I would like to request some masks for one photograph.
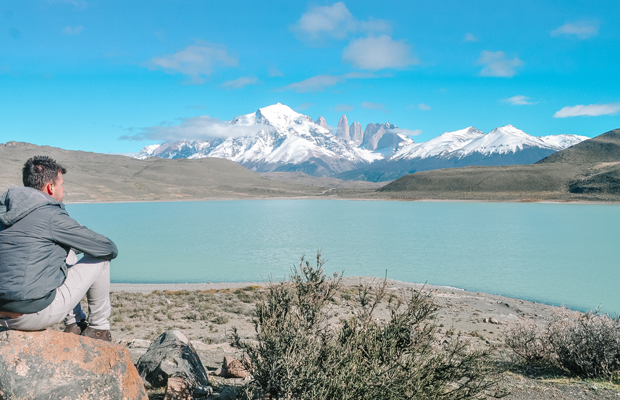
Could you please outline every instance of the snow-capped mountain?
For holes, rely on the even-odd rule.
[[[223,137],[206,140],[178,141],[146,146],[136,157],[142,159],[151,157],[170,158],[190,158],[216,157],[229,159],[257,172],[286,171],[299,171],[318,176],[337,176],[345,179],[390,180],[415,171],[476,165],[501,165],[533,163],[556,151],[569,147],[589,138],[575,135],[562,135],[534,137],[510,125],[498,128],[486,134],[472,127],[452,132],[447,132],[427,142],[417,143],[405,135],[393,123],[368,124],[363,131],[360,122],[349,123],[345,114],[341,117],[336,128],[332,128],[322,116],[315,121],[308,116],[296,112],[287,106],[279,103],[258,110],[254,113],[239,116],[228,122],[231,127],[249,128],[254,133],[236,137]]]
[[[254,135],[230,138],[219,138],[206,141],[179,141],[147,146],[138,154],[137,158],[159,157],[164,158],[190,158],[217,157],[229,159],[257,172],[284,171],[300,171],[319,176],[333,175],[365,165],[377,159],[384,158],[379,154],[374,154],[369,150],[355,147],[352,142],[343,139],[333,134],[322,117],[315,122],[309,117],[298,113],[286,106],[279,103],[274,105],[262,108],[254,113],[239,116],[230,121],[230,125],[255,126],[261,127]]]
[[[447,132],[427,142],[410,144],[402,147],[393,154],[382,160],[356,170],[348,171],[337,176],[344,179],[356,179],[376,181],[392,180],[404,175],[418,171],[446,168],[453,168],[474,165],[504,165],[531,164],[557,151],[567,148],[589,138],[584,136],[572,135],[562,135],[538,137],[532,136],[510,125],[494,129],[486,135],[478,129],[472,127],[452,132]]]

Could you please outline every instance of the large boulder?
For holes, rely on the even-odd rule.
[[[89,398],[103,400],[148,400],[144,385],[136,369],[132,363],[128,352],[123,346],[72,334],[49,330],[30,332],[10,330],[0,331],[0,399],[27,399],[31,400],[56,399],[82,399]]]
[[[190,341],[184,334],[177,330],[169,330],[162,334],[152,342],[146,353],[139,358],[137,366],[140,375],[149,386],[156,387],[167,387],[166,399],[180,399],[189,398],[196,389],[205,390],[209,383],[206,371],[199,357]]]

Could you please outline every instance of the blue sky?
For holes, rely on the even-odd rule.
[[[594,136],[620,126],[620,4],[617,0],[577,1],[347,1],[343,2],[159,0],[0,0],[0,142],[14,140],[78,150],[119,153],[134,152],[156,141],[143,138],[160,125],[177,125],[190,118],[209,115],[208,121],[228,120],[279,101],[315,119],[321,114],[333,126],[344,112],[351,123],[389,122],[413,132],[418,143],[448,131],[474,126],[486,132],[509,123],[535,136],[566,133]]]

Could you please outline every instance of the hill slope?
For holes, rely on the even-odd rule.
[[[377,190],[381,194],[391,198],[460,199],[485,200],[581,200],[620,201],[620,128],[577,144],[572,147],[553,154],[533,165],[470,167],[419,172],[404,176]]]
[[[45,146],[39,146],[27,143],[10,142],[0,145],[0,193],[10,187],[22,185],[21,168],[26,160],[35,155],[48,155],[67,168],[68,172],[65,179],[66,202],[146,201],[221,198],[276,197],[289,197],[314,195],[323,191],[319,188],[312,188],[301,185],[290,184],[266,179],[236,163],[225,159],[209,158],[194,160],[179,159],[173,160],[154,158],[143,160],[117,155],[110,155],[78,151],[71,151]]]

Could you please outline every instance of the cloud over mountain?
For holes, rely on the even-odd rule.
[[[516,73],[516,68],[525,65],[523,61],[516,57],[512,60],[508,59],[505,52],[501,51],[494,52],[485,50],[481,52],[481,54],[476,64],[484,66],[480,72],[480,76],[489,77],[513,77]]]
[[[121,136],[120,140],[130,140],[141,141],[148,140],[167,141],[190,140],[208,140],[216,138],[224,138],[246,136],[255,134],[260,130],[269,128],[265,125],[260,124],[248,125],[250,126],[232,124],[228,121],[225,121],[205,115],[201,116],[183,119],[180,124],[172,125],[163,125],[141,128],[137,134]]]
[[[571,23],[567,23],[559,27],[551,32],[551,36],[558,37],[575,37],[582,40],[590,38],[599,35],[599,26],[598,22],[594,21],[580,21],[582,22]]]
[[[353,40],[343,51],[343,61],[347,62],[360,69],[377,70],[392,68],[401,69],[413,65],[420,64],[419,60],[412,51],[411,46],[404,41],[395,41],[389,36],[384,34],[377,37],[368,37]]]
[[[615,103],[599,104],[586,105],[582,105],[570,106],[564,107],[558,111],[554,114],[554,118],[561,118],[581,116],[593,116],[614,115],[620,113],[620,102]]]
[[[299,39],[307,41],[315,42],[330,38],[340,40],[346,39],[350,33],[364,33],[387,32],[391,30],[390,24],[386,21],[370,19],[366,21],[359,20],[354,17],[343,2],[337,2],[332,5],[326,6],[317,6],[310,9],[305,13],[301,17],[291,28],[296,34]]]
[[[189,84],[201,84],[205,82],[204,76],[211,75],[217,67],[236,67],[238,64],[238,59],[230,54],[225,46],[198,40],[195,45],[188,46],[183,50],[171,55],[165,55],[153,58],[146,63],[147,67],[152,70],[160,69],[169,74],[175,74],[179,73],[186,75],[190,78]]]

